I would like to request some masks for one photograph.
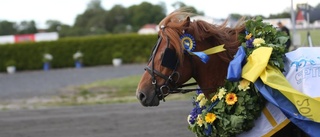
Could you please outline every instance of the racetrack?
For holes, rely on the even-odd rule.
[[[67,107],[36,110],[24,110],[2,111],[0,113],[0,136],[3,137],[194,137],[193,133],[187,129],[187,116],[192,109],[192,105],[191,101],[172,101],[168,102],[161,102],[160,106],[156,107],[142,107],[139,103],[121,104],[114,104],[90,106],[85,106]]]
[[[187,117],[193,107],[191,100],[187,101],[173,101],[161,102],[159,107],[143,107],[138,101],[134,103],[122,104],[92,105],[93,106],[79,106],[41,109],[35,110],[0,110],[0,137],[194,137],[193,133],[187,129]],[[0,73],[0,100],[9,100],[30,98],[35,97],[44,97],[59,94],[60,89],[72,85],[79,85],[95,81],[140,74],[144,72],[144,64],[134,64],[130,65],[124,65],[119,67],[105,66],[91,67],[79,69],[75,69],[71,68],[51,70],[46,72],[42,71],[31,71],[21,72],[11,75]]]

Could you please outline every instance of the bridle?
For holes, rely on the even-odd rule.
[[[156,44],[153,48],[152,55],[151,53],[150,58],[148,64],[152,63],[151,64],[150,68],[149,66],[145,67],[145,70],[151,75],[152,79],[152,85],[154,86],[155,92],[155,96],[156,96],[161,100],[165,101],[165,99],[164,98],[170,94],[179,93],[187,93],[189,92],[199,90],[197,89],[183,89],[183,87],[197,85],[196,81],[193,83],[183,84],[179,86],[177,84],[180,78],[180,74],[176,71],[178,66],[179,66],[179,61],[174,50],[170,48],[170,40],[168,36],[166,36],[167,41],[167,45],[162,59],[161,65],[172,70],[172,72],[168,77],[157,70],[154,69],[154,60],[160,44],[163,38],[160,35]],[[163,79],[165,80],[164,84],[160,86],[157,83],[156,76],[158,76]],[[166,94],[163,90],[167,90]],[[173,79],[176,77],[176,80]],[[190,59],[191,61],[192,63],[192,59]],[[161,28],[164,29],[164,28],[165,27]]]

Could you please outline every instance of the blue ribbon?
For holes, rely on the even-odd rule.
[[[207,55],[203,52],[192,52],[193,54],[199,57],[202,62],[207,63],[208,59],[209,61],[209,56]]]
[[[211,111],[215,105],[216,106],[219,102],[221,100],[217,99],[216,99],[210,106],[208,109],[208,111]]]
[[[243,46],[240,46],[239,49],[236,54],[234,58],[229,64],[227,78],[227,80],[234,82],[241,80],[242,67],[245,65],[246,61],[246,55],[245,50]]]
[[[255,86],[258,90],[264,97],[264,98],[277,107],[278,107],[289,120],[301,129],[311,137],[318,137],[320,134],[320,123],[318,123],[307,118],[301,115],[297,109],[292,102],[285,97],[281,92],[266,85],[259,79],[257,79],[257,80],[254,84]]]
[[[259,79],[258,78],[254,84],[254,85],[265,99],[280,109],[283,113],[290,121],[296,125],[311,137],[317,137],[320,133],[320,123],[315,122],[301,115],[295,106],[282,94],[277,90],[272,88],[267,85],[266,85]],[[246,56],[244,48],[241,46],[234,58],[230,63],[228,68],[228,72],[227,79],[230,81],[239,81],[241,78],[242,68],[246,62]]]

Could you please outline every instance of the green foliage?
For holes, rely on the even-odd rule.
[[[60,21],[54,20],[47,20],[46,22],[46,26],[47,24],[49,26],[47,30],[47,32],[56,32],[60,31],[62,23]]]
[[[271,19],[284,18],[291,18],[291,13],[289,12],[281,12],[283,13],[274,14],[270,14],[269,17]]]
[[[104,9],[101,5],[100,0],[94,0],[89,3],[88,8],[83,12],[85,13],[79,14],[76,18],[75,25],[68,27],[61,27],[60,36],[74,36],[93,35],[111,33],[122,33],[135,32],[139,29],[144,25],[149,23],[153,23],[158,24],[166,15],[162,6],[160,5],[154,5],[147,2],[143,2],[139,5],[134,5],[126,8],[121,5],[116,5],[112,7],[109,11]]]
[[[17,61],[16,67],[20,70],[37,70],[42,68],[43,56],[44,53],[49,52],[53,57],[51,64],[52,68],[57,68],[74,67],[74,63],[73,54],[80,50],[85,56],[82,60],[83,66],[88,66],[107,65],[112,64],[112,55],[115,51],[123,53],[122,59],[124,63],[146,62],[149,57],[152,46],[156,43],[157,37],[156,35],[148,35],[128,34],[123,35],[112,35],[91,37],[67,38],[61,39],[57,41],[44,42],[28,43],[9,44],[0,46],[0,56],[1,60],[13,59]],[[5,71],[5,65],[3,61],[0,64],[0,71]]]
[[[195,15],[203,15],[205,14],[201,11],[198,11],[197,9],[192,6],[187,5],[184,3],[180,1],[178,1],[174,3],[173,2],[172,7],[176,8],[174,9],[184,8],[188,9],[188,12],[190,12],[194,14]]]
[[[15,34],[17,31],[15,27],[15,23],[13,22],[8,21],[4,20],[5,21],[0,21],[0,35],[6,35]]]
[[[23,34],[27,34],[36,33],[38,32],[37,29],[35,21],[23,21],[19,23],[7,21],[5,19],[4,21],[0,20],[0,35],[6,35]]]
[[[21,29],[17,29],[19,35],[20,34],[29,34],[36,33],[38,32],[35,21],[31,20],[32,21],[23,21],[19,24],[19,28]]]
[[[256,49],[260,47],[271,47],[273,48],[270,59],[269,60],[269,64],[273,66],[278,68],[279,70],[284,71],[284,56],[285,52],[287,52],[285,49],[285,43],[288,39],[288,35],[287,37],[283,32],[277,31],[275,27],[274,27],[270,24],[262,22],[262,17],[258,17],[254,20],[247,20],[245,26],[246,24],[246,28],[247,34],[240,34],[239,39],[242,43],[246,43],[245,46],[248,48],[245,48],[247,55],[247,57],[251,55],[252,52]],[[251,47],[246,42],[252,43],[255,39],[257,39],[260,38],[264,40],[264,43],[261,43],[261,46],[254,46],[250,48]],[[250,38],[247,39],[246,36]]]
[[[153,5],[150,3],[146,2],[142,2],[140,5],[136,5],[132,6],[127,9],[128,10],[129,24],[132,25],[133,31],[137,31],[139,29],[144,25],[148,23],[153,23],[157,24],[167,15],[163,13],[164,8],[163,10],[160,5]]]
[[[16,64],[15,60],[11,59],[10,59],[5,62],[5,66],[15,66]]]
[[[219,88],[216,94],[211,95],[211,98],[207,99],[200,96],[204,96],[203,93],[196,94],[195,99],[195,109],[199,109],[202,111],[197,111],[197,113],[191,112],[188,119],[189,125],[189,129],[197,135],[197,137],[232,137],[249,130],[254,127],[254,122],[261,114],[262,109],[265,105],[265,100],[254,86],[253,84],[246,80],[239,82],[233,82],[227,81],[223,87]],[[214,119],[212,123],[206,118],[210,114],[214,114]],[[234,102],[234,104],[228,104],[228,102]],[[195,120],[195,123],[189,122]]]
[[[114,51],[116,52],[113,52],[112,57],[115,58],[121,58],[123,56],[122,52],[118,51]]]

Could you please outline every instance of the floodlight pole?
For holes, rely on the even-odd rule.
[[[292,36],[295,36],[296,32],[296,27],[295,23],[296,25],[295,21],[295,17],[293,5],[293,0],[291,0],[291,16],[292,28],[293,32],[292,30]]]

